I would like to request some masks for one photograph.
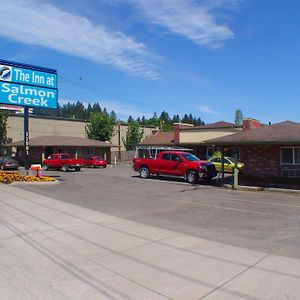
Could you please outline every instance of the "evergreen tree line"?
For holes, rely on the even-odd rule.
[[[58,109],[52,109],[34,108],[34,114],[37,115],[53,116],[67,118],[90,120],[92,113],[97,113],[102,112],[107,115],[111,115],[115,116],[114,111],[108,113],[106,107],[102,108],[98,102],[91,105],[90,102],[86,108],[83,103],[78,101],[79,102],[73,103],[69,102],[69,103],[62,105],[58,105]],[[152,117],[148,118],[144,116],[141,118],[134,119],[131,115],[127,121],[118,120],[123,124],[128,124],[135,121],[141,125],[148,126],[155,126],[160,128],[165,131],[171,131],[173,127],[173,123],[179,123],[179,122],[192,124],[196,126],[203,125],[205,124],[200,117],[193,116],[191,113],[185,114],[181,118],[178,114],[171,116],[164,110],[159,116],[155,111]]]
[[[155,126],[160,128],[164,131],[172,131],[174,122],[175,123],[187,123],[192,124],[196,126],[205,125],[205,124],[200,117],[196,117],[191,114],[184,114],[182,118],[177,114],[172,117],[170,117],[168,113],[164,111],[158,116],[156,112],[154,112],[153,116],[147,119],[144,115],[141,119],[139,116],[136,120],[131,116],[128,117],[127,124],[128,124],[134,121],[138,122],[140,125],[151,126]]]

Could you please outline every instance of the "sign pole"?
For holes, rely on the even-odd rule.
[[[29,116],[28,107],[24,107],[24,163],[25,171],[28,171],[29,169]]]
[[[235,145],[234,150],[234,172],[233,172],[234,174],[233,189],[236,190],[238,189],[238,172],[239,174],[238,165],[238,157],[237,148]]]

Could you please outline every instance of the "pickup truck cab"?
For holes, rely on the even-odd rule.
[[[60,153],[58,154],[53,154],[46,159],[42,162],[44,170],[53,169],[61,170],[65,172],[66,172],[70,169],[74,169],[76,171],[80,171],[81,167],[85,164],[83,159],[79,159],[71,158],[70,154],[66,153]]]
[[[184,177],[189,183],[196,183],[199,179],[203,179],[205,181],[210,181],[216,174],[216,170],[214,164],[210,162],[201,160],[192,154],[188,152],[174,151],[163,151],[158,153],[156,158],[133,158],[133,169],[139,173],[141,178],[148,178],[151,174],[162,175],[167,175]]]
[[[107,164],[108,164],[107,160],[103,159],[99,156],[92,156],[88,158],[85,161],[85,166],[96,168],[97,167],[101,167],[106,168]]]

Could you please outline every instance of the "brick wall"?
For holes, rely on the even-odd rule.
[[[244,173],[248,175],[255,175],[265,177],[281,177],[280,160],[280,147],[282,146],[276,145],[260,145],[254,146],[241,146],[241,161],[245,163]]]

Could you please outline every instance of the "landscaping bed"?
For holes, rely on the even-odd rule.
[[[55,179],[51,177],[45,176],[40,176],[22,175],[17,172],[0,172],[0,182],[3,183],[10,184],[14,182],[50,182],[55,181]]]

